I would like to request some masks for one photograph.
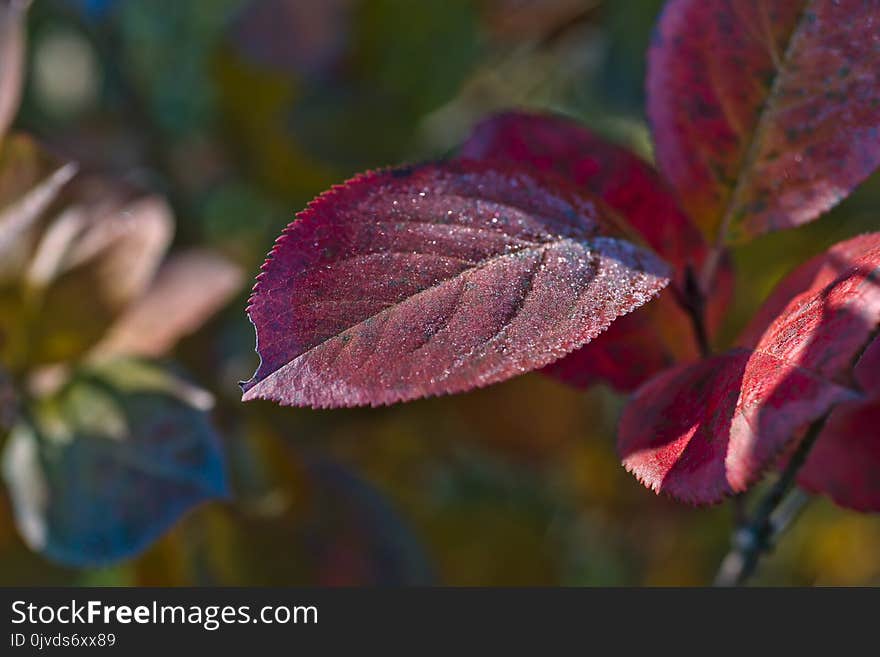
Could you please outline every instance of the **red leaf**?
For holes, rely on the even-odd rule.
[[[835,403],[853,398],[852,392],[803,368],[758,351],[736,349],[725,354],[668,370],[654,378],[636,392],[624,411],[619,429],[618,445],[625,467],[648,487],[693,504],[715,503],[728,495],[746,490],[789,444],[797,431],[825,414]]]
[[[695,274],[701,270],[708,250],[701,233],[681,211],[676,202],[650,165],[623,148],[605,141],[578,124],[562,117],[507,111],[479,124],[461,148],[461,156],[494,159],[526,164],[542,171],[555,172],[598,196],[621,214],[655,251],[676,267],[675,280],[679,293],[685,288],[684,281],[688,266]],[[547,368],[546,372],[568,384],[583,388],[603,379],[620,391],[630,391],[674,362],[696,358],[698,354],[687,315],[678,304],[673,291],[666,291],[657,301],[618,321],[602,336]],[[710,297],[708,312],[710,328],[717,328],[732,297],[733,277],[729,261],[725,257]]]
[[[818,289],[813,288],[794,297],[755,343],[754,350],[738,349],[708,360],[674,369],[653,379],[637,392],[624,412],[619,437],[625,466],[647,485],[684,500],[699,503],[715,502],[725,495],[744,490],[775,460],[776,456],[795,441],[806,426],[824,415],[837,403],[861,398],[860,393],[835,383],[848,372],[854,360],[880,322],[880,288],[876,281],[880,260],[880,234],[859,238],[863,248],[833,281]],[[853,245],[845,242],[836,252],[854,250]],[[795,271],[795,280],[805,277]]]
[[[619,391],[631,391],[655,374],[671,366],[677,358],[668,351],[656,324],[652,320],[658,315],[682,312],[667,307],[675,302],[668,292],[659,296],[656,300],[637,311],[619,318],[599,337],[563,358],[545,367],[542,371],[569,385],[584,388],[605,381]],[[690,330],[684,325],[684,331]],[[644,316],[649,313],[648,319]]]
[[[615,321],[608,330],[586,345],[541,370],[569,385],[582,388],[604,381],[620,392],[631,392],[656,374],[677,363],[695,360],[701,356],[693,335],[691,321],[679,303],[673,290],[666,289],[654,301]],[[726,258],[720,270],[715,292],[707,310],[707,323],[713,332],[720,324],[733,292],[733,273]]]
[[[854,368],[854,377],[859,386],[865,391],[869,393],[880,393],[880,338],[876,337],[873,340],[865,350],[860,357]]]
[[[707,232],[738,241],[772,230],[796,226],[811,221],[842,199],[880,164],[880,50],[876,46],[879,0],[668,0],[648,56],[648,105],[659,166],[678,194],[683,206]]]
[[[248,311],[256,328],[261,364],[253,379],[243,384],[245,400],[264,398],[290,405],[325,407],[386,404],[425,396],[457,392],[497,382],[550,363],[595,337],[617,317],[645,303],[667,283],[665,266],[655,256],[607,234],[608,226],[594,200],[533,172],[460,161],[364,174],[316,199],[281,235],[259,278]]]
[[[872,395],[868,400],[841,405],[833,411],[798,476],[799,485],[814,492],[828,494],[838,505],[862,511],[880,511],[880,338],[875,337],[858,361],[854,369],[855,379],[864,391]]]
[[[866,401],[845,404],[834,410],[798,477],[798,484],[814,492],[828,494],[837,504],[860,510],[880,510],[880,494],[876,482],[880,481],[880,435],[877,421],[880,417],[880,402],[876,396]],[[880,234],[875,233],[860,236],[839,244],[809,261],[785,277],[771,294],[740,339],[741,344],[753,344],[758,341],[776,316],[790,304],[795,297],[800,298],[806,293],[815,293],[830,283],[857,260],[860,254],[880,247]],[[853,370],[854,380],[865,393],[876,395],[880,390],[880,340],[875,338],[866,349]]]
[[[496,159],[531,165],[539,170],[555,172],[596,195],[624,216],[629,224],[638,231],[649,245],[681,273],[688,264],[698,270],[706,254],[706,245],[700,232],[680,210],[676,202],[650,165],[625,149],[605,141],[576,123],[561,117],[520,112],[508,112],[494,116],[479,124],[461,148],[461,157],[479,159]]]
[[[765,331],[796,296],[809,292],[816,292],[824,288],[849,268],[860,255],[880,246],[880,233],[872,233],[859,236],[835,245],[823,253],[816,256],[797,268],[782,279],[761,306],[737,342],[744,346],[752,346],[758,342]]]
[[[826,494],[839,505],[861,511],[880,511],[880,397],[874,397],[868,401],[842,404],[832,412],[820,437],[809,453],[807,460],[798,475],[798,484],[813,492]]]

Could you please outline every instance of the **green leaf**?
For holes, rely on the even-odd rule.
[[[208,394],[186,385],[157,367],[131,361],[121,361],[78,371],[60,391],[31,405],[29,422],[16,425],[3,453],[3,474],[12,496],[17,527],[30,547],[55,561],[72,566],[102,565],[133,556],[144,550],[186,512],[205,500],[227,497],[228,491],[219,441],[205,411],[210,399]]]

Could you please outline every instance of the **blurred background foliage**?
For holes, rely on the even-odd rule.
[[[254,275],[280,229],[317,193],[363,169],[451,153],[473,123],[494,110],[518,106],[562,112],[650,158],[650,142],[644,118],[644,54],[661,0],[180,0],[35,0],[29,18],[29,65],[23,103],[15,124],[90,171],[120,175],[169,199],[178,221],[175,248],[198,246],[220,251]],[[177,345],[175,358],[218,399],[213,418],[223,443],[234,499],[200,506],[139,557],[110,567],[74,570],[54,565],[24,546],[13,525],[10,499],[0,504],[0,584],[303,585],[311,584],[626,585],[703,584],[709,582],[729,543],[730,508],[692,509],[655,496],[624,471],[614,451],[614,425],[624,399],[602,386],[580,394],[536,373],[468,394],[379,409],[319,411],[240,403],[236,382],[254,371],[253,332],[244,313],[246,290],[205,328]],[[767,584],[880,584],[880,518],[842,510],[817,499],[763,567],[756,582]],[[877,227],[880,181],[876,176],[829,216],[804,228],[761,238],[736,252],[737,300],[722,337],[731,339],[782,273],[835,241]]]

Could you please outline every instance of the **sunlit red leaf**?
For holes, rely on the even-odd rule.
[[[698,357],[689,319],[677,300],[683,292],[688,269],[694,277],[701,271],[708,252],[703,235],[682,212],[671,194],[650,165],[623,148],[607,142],[576,123],[561,117],[508,111],[480,123],[460,149],[463,157],[495,159],[526,164],[539,170],[557,173],[599,197],[619,213],[653,249],[676,268],[673,287],[663,293],[657,301],[618,321],[602,336],[544,370],[567,384],[584,387],[603,380],[622,391],[629,391],[674,362]],[[711,330],[717,328],[731,299],[733,278],[729,260],[725,258],[713,284],[707,311]]]
[[[849,268],[859,255],[877,246],[880,241],[877,234],[872,233],[859,236],[837,244],[806,262],[784,277],[760,307],[738,341],[742,346],[752,346],[758,342],[766,329],[794,298],[807,292],[817,292],[828,285]]]
[[[457,392],[497,382],[550,363],[595,337],[617,317],[645,303],[667,283],[666,268],[655,256],[607,233],[609,226],[593,199],[535,172],[471,162],[455,162],[364,174],[316,199],[281,235],[259,278],[249,308],[262,361],[254,377],[243,385],[245,400],[264,398],[290,405],[326,406],[380,405],[432,395]]]
[[[618,435],[625,466],[649,487],[698,504],[716,501],[725,495],[745,490],[811,423],[824,416],[837,403],[863,398],[860,391],[840,384],[880,322],[880,289],[875,278],[880,262],[880,233],[860,238],[861,251],[856,255],[846,242],[838,251],[850,251],[853,257],[835,278],[818,289],[809,289],[793,297],[754,344],[754,349],[740,348],[722,355],[661,374],[639,390],[625,410]],[[795,279],[802,280],[803,275],[795,271]]]
[[[29,0],[9,0],[0,3],[0,139],[1,141],[18,109],[24,74],[25,31],[24,27],[26,10]]]
[[[879,0],[669,0],[662,14],[649,55],[648,106],[660,169],[674,187],[687,212],[707,231],[737,241],[772,230],[800,225],[814,219],[842,199],[880,164],[880,51],[877,47]]]
[[[880,426],[877,422],[880,402],[876,395],[880,390],[880,341],[874,339],[861,356],[853,371],[854,382],[871,397],[867,400],[845,404],[834,410],[798,477],[799,484],[812,491],[827,494],[840,505],[861,510],[880,510],[880,492],[875,485],[880,471]],[[758,341],[776,316],[798,295],[821,290],[847,269],[860,254],[880,244],[877,233],[860,236],[839,244],[809,261],[784,278],[771,294],[740,339],[741,344],[753,344]]]
[[[135,355],[147,357],[161,356],[170,350],[180,338],[196,330],[212,315],[225,305],[241,287],[243,277],[239,268],[221,256],[207,251],[193,250],[173,256],[160,267],[155,279],[145,294],[133,302],[113,324],[106,335],[93,351],[93,355],[103,357],[110,355]]]
[[[618,443],[625,467],[647,486],[686,502],[701,504],[716,502],[728,495],[746,490],[795,437],[794,433],[823,415],[836,403],[853,397],[854,393],[805,369],[760,352],[740,349],[692,364],[680,366],[657,376],[636,392],[624,412],[619,429]]]

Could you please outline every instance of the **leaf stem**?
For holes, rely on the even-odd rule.
[[[722,561],[714,582],[716,586],[737,586],[745,583],[754,573],[762,556],[771,550],[779,536],[787,529],[810,499],[806,494],[796,491],[786,499],[786,495],[794,486],[798,472],[805,462],[810,451],[821,433],[827,419],[827,415],[811,425],[806,435],[792,455],[782,474],[759,502],[752,517],[739,525],[733,536],[731,549]]]
[[[712,352],[706,321],[706,294],[698,281],[692,268],[688,266],[685,271],[684,288],[681,303],[689,318],[693,327],[694,335],[701,357],[706,358],[710,356]]]

